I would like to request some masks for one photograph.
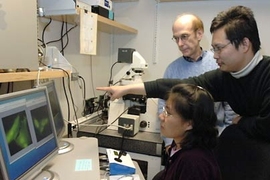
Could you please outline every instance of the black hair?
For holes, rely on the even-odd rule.
[[[217,143],[217,139],[218,131],[216,128],[216,124],[217,118],[214,108],[214,102],[211,94],[201,87],[195,85],[189,84],[178,84],[171,89],[168,95],[168,101],[172,102],[172,107],[179,116],[182,117],[183,121],[191,121],[192,125],[192,129],[185,132],[183,140],[180,144],[182,149],[196,147],[201,147],[211,149],[215,147]]]
[[[244,38],[248,38],[249,40],[252,44],[254,54],[260,49],[261,44],[257,25],[254,15],[251,9],[243,6],[234,6],[227,10],[228,11],[223,11],[218,14],[212,21],[210,29],[211,34],[212,33],[217,30],[224,27],[225,28],[225,32],[227,36],[227,39],[238,49],[239,45],[242,43]]]

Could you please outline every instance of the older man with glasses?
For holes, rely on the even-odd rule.
[[[216,61],[213,57],[213,52],[205,50],[199,45],[202,39],[204,34],[204,26],[202,21],[199,17],[194,14],[185,13],[176,17],[176,18],[172,26],[172,31],[173,35],[172,40],[175,42],[183,56],[178,58],[169,64],[165,71],[163,78],[176,79],[184,79],[190,77],[197,76],[211,70],[217,69],[218,67]],[[218,117],[217,126],[220,134],[226,126],[230,125],[232,120],[236,115],[227,102],[215,102],[215,111]],[[165,148],[167,153],[173,139],[169,138],[163,137]],[[160,115],[163,111],[162,107],[164,107],[165,101],[159,98],[158,107],[158,111]]]

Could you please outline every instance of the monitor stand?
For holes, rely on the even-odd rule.
[[[60,180],[60,179],[59,175],[55,172],[48,170],[42,170],[37,176],[32,179],[35,180],[46,180],[44,179],[49,180]]]
[[[59,147],[58,154],[63,154],[69,152],[73,150],[74,146],[72,143],[62,140],[60,140],[59,143]]]

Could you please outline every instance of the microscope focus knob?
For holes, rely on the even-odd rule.
[[[140,127],[142,128],[146,128],[147,126],[147,122],[144,120],[140,122]]]

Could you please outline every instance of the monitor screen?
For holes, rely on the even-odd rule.
[[[59,149],[58,153],[61,154],[66,153],[70,151],[74,148],[73,144],[66,141],[63,141],[61,140],[63,135],[65,131],[65,124],[64,119],[62,113],[61,107],[59,101],[55,84],[55,83],[53,80],[46,83],[41,84],[40,87],[46,87],[48,92],[50,104],[54,121],[55,126],[59,142]]]
[[[55,126],[56,130],[57,136],[61,138],[65,131],[65,123],[63,117],[62,112],[59,101],[54,81],[50,81],[46,83],[40,85],[41,87],[45,86],[47,89],[49,97],[50,104],[54,121]]]
[[[39,88],[20,91],[0,96],[0,162],[2,174],[4,180],[18,180],[16,179],[27,180],[31,179],[36,175],[41,172],[43,167],[58,153],[58,143],[48,96],[47,90],[44,86],[43,88]]]

